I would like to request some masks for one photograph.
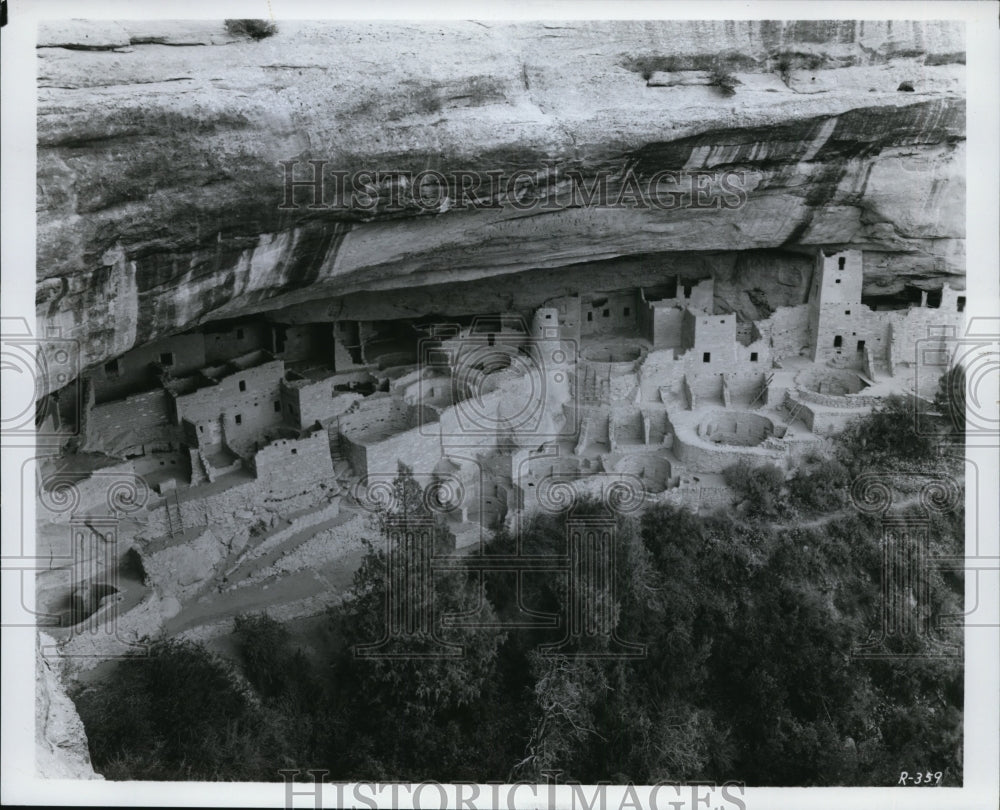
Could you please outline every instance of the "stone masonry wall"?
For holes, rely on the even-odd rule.
[[[89,376],[94,385],[97,402],[103,402],[118,399],[135,390],[156,385],[158,381],[150,366],[164,359],[163,355],[169,354],[172,361],[168,368],[171,373],[178,376],[192,372],[206,365],[204,339],[200,332],[188,335],[177,335],[152,342],[127,352],[115,361],[110,361],[117,369],[117,373],[112,372],[103,364],[92,371]]]
[[[86,430],[83,450],[87,452],[102,452],[108,455],[120,457],[130,453],[141,453],[144,445],[162,445],[181,441],[179,429],[172,423],[170,406],[168,394],[162,389],[156,390],[94,406],[90,411],[85,424]]]
[[[304,439],[280,439],[259,450],[253,458],[252,467],[263,491],[272,496],[285,496],[309,489],[317,483],[332,480],[333,468],[329,447],[329,439],[325,430],[318,430]]]

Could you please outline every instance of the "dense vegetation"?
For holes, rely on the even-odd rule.
[[[960,632],[944,630],[881,638],[882,529],[879,517],[853,508],[849,485],[858,471],[884,470],[889,480],[901,470],[951,470],[932,437],[921,435],[903,400],[892,400],[843,434],[833,455],[807,455],[788,477],[779,468],[736,465],[725,474],[739,501],[735,509],[705,516],[662,503],[633,518],[612,514],[597,500],[578,503],[572,516],[613,519],[616,533],[613,595],[617,638],[645,645],[645,656],[629,658],[580,657],[570,649],[544,650],[562,636],[557,629],[527,626],[538,613],[560,613],[570,597],[565,578],[546,573],[468,572],[460,568],[434,574],[432,595],[410,609],[432,611],[437,640],[465,648],[462,658],[364,658],[356,650],[385,636],[387,557],[382,541],[372,543],[346,600],[328,611],[329,656],[296,651],[284,626],[263,615],[239,617],[233,630],[240,657],[240,670],[197,645],[170,641],[154,642],[149,658],[119,664],[110,677],[77,697],[96,768],[110,778],[279,779],[278,768],[327,768],[334,779],[541,780],[548,769],[580,781],[740,780],[753,785],[894,785],[900,771],[932,765],[948,785],[961,784],[963,684],[961,657],[930,657],[961,644]],[[519,542],[525,556],[566,553],[565,515],[540,515],[523,528]],[[926,579],[927,621],[961,613],[961,576],[930,570],[919,572]],[[930,514],[929,555],[954,555],[963,549],[964,517],[960,498],[951,510]],[[383,515],[382,527],[429,518],[419,487],[405,468],[397,481],[396,512]],[[925,516],[904,477],[898,501],[901,514]],[[500,530],[489,545],[488,554],[513,554],[518,538]],[[440,521],[433,541],[439,554],[454,550],[454,539]],[[433,652],[435,640],[417,636],[407,651]],[[463,614],[466,627],[446,626],[444,614]],[[897,657],[867,658],[851,654],[865,648]],[[955,429],[950,415],[941,432]]]

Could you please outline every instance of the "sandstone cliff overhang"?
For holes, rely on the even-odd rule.
[[[360,292],[409,290],[642,254],[848,246],[899,256],[865,284],[902,284],[908,274],[930,283],[964,276],[965,67],[962,26],[935,22],[653,22],[529,24],[465,23],[406,25],[282,22],[276,35],[258,42],[231,37],[222,23],[124,24],[42,31],[39,46],[37,306],[40,332],[78,341],[86,368],[135,346],[215,318],[285,308]],[[609,207],[441,209],[397,212],[351,207],[283,209],[285,171],[278,161],[322,160],[329,172],[499,172],[505,179],[520,170],[583,178],[696,170],[741,172],[746,199],[732,209]],[[732,96],[702,81],[707,69],[720,64],[740,81]]]

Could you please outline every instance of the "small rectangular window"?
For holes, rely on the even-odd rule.
[[[711,359],[711,354],[710,352],[706,352],[704,353],[703,354],[703,363],[709,363]]]
[[[239,391],[244,392],[246,391],[246,383],[244,380],[240,380],[239,383]]]
[[[240,414],[236,414],[235,417],[235,424],[240,425],[242,424],[242,417]]]
[[[840,348],[842,345],[842,336],[839,335],[835,336],[833,344],[834,348]]]
[[[845,310],[844,314],[849,316],[851,313],[851,311],[849,310]]]
[[[626,306],[623,310],[623,317],[630,317],[630,308]]]
[[[165,352],[160,354],[160,363],[165,366],[172,366],[174,363],[174,356],[172,352]]]
[[[593,313],[588,311],[587,316],[587,321],[592,323],[593,319]]]
[[[291,450],[291,454],[297,454],[297,450],[296,448],[292,448]]]
[[[841,279],[837,278],[835,281],[836,284],[840,284],[841,283]]]
[[[846,259],[845,257],[840,257],[838,260],[838,268],[839,270],[843,270],[845,269]]]
[[[104,368],[105,375],[109,377],[117,377],[120,373],[120,364],[117,359],[105,363]]]
[[[610,310],[605,308],[602,312],[602,317],[606,318],[610,316]]]
[[[199,431],[200,433],[204,433],[204,426],[202,425],[199,426]]]
[[[758,353],[753,351],[750,355],[750,361],[753,362],[757,362],[758,360]]]
[[[963,312],[965,308],[966,304],[966,296],[959,296],[957,299],[957,312]]]
[[[274,404],[274,411],[276,412],[280,412],[281,410],[281,405],[280,401],[275,401]]]

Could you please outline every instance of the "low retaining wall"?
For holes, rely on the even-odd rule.
[[[882,398],[873,396],[853,394],[837,395],[822,394],[802,388],[797,388],[788,393],[790,397],[796,400],[830,408],[856,409],[871,408],[882,402]]]
[[[759,446],[751,446],[717,445],[705,442],[699,437],[693,435],[686,430],[674,436],[673,451],[679,460],[695,471],[704,472],[721,472],[727,467],[735,463],[741,458],[747,458],[757,463],[782,462],[787,454],[784,449],[770,448]]]

